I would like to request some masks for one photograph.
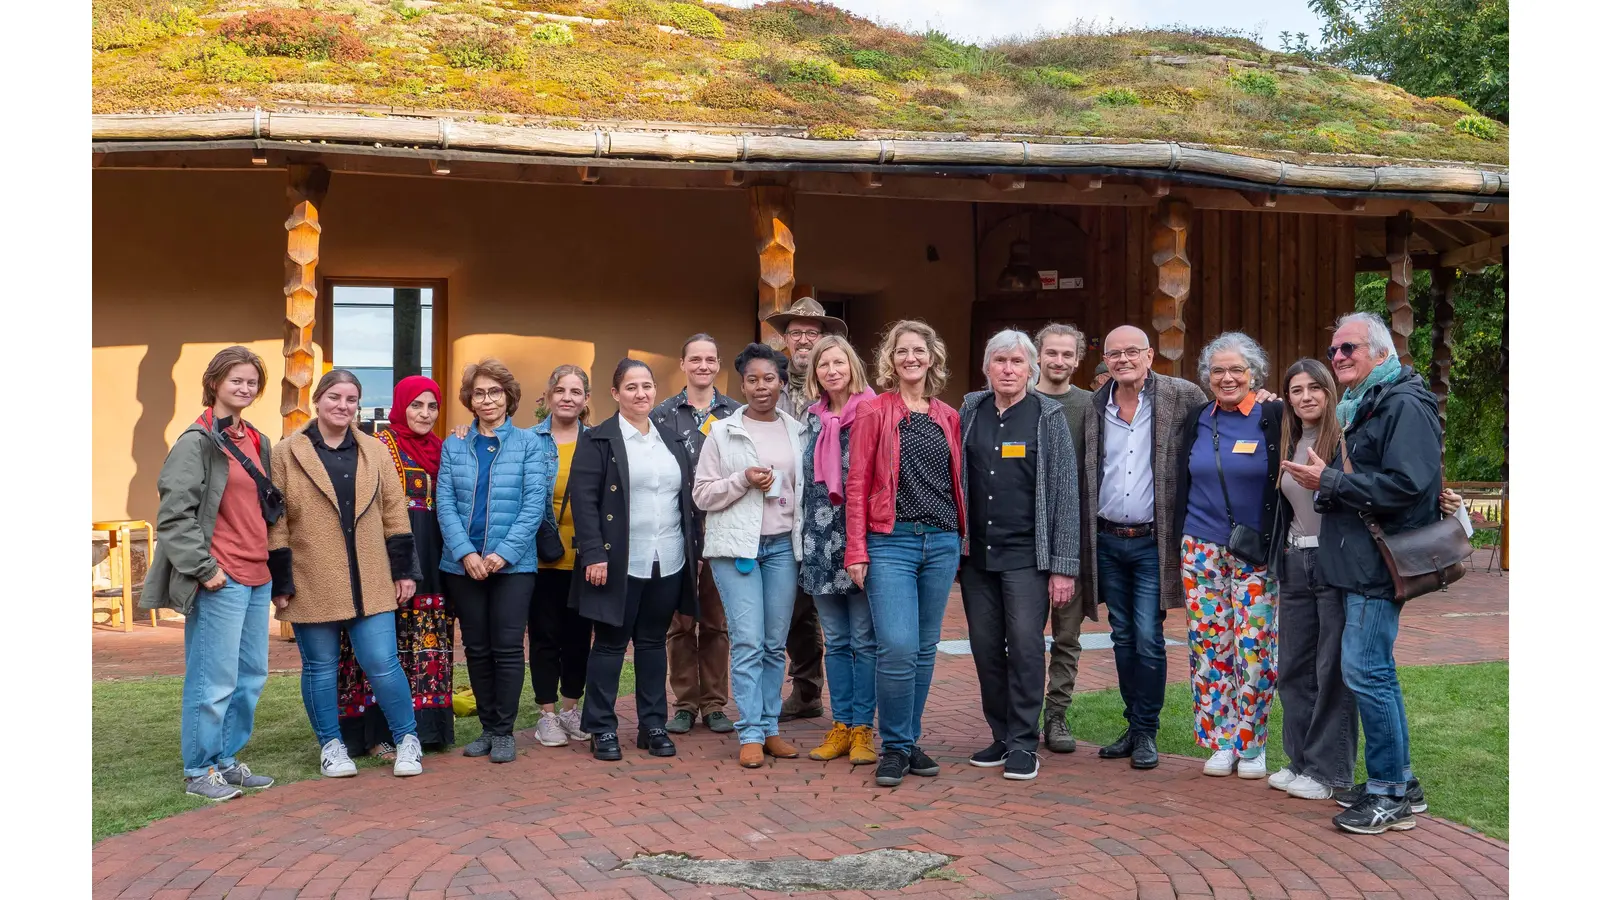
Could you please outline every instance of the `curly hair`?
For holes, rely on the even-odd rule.
[[[258,377],[257,398],[265,390],[267,379],[264,363],[260,356],[244,346],[234,345],[223,349],[214,356],[208,365],[202,377],[203,405],[207,407],[213,407],[217,401],[217,391],[222,381],[235,366],[243,364],[252,365],[256,370]]]
[[[754,342],[747,345],[736,357],[734,363],[735,370],[743,377],[745,369],[749,363],[755,360],[764,360],[769,362],[775,367],[780,381],[787,383],[788,378],[789,360],[784,354],[764,343]]]
[[[899,383],[899,377],[895,370],[893,352],[900,337],[908,332],[921,337],[928,346],[930,358],[926,379],[925,396],[932,397],[942,392],[948,381],[949,376],[946,344],[927,323],[919,319],[905,319],[893,323],[887,330],[875,354],[875,379],[879,388],[886,390],[896,390]]]
[[[464,369],[457,398],[469,412],[473,411],[472,403],[473,385],[478,376],[487,377],[500,385],[506,396],[506,419],[509,420],[518,408],[521,397],[521,386],[507,366],[496,358],[485,358],[474,364],[467,365]]]

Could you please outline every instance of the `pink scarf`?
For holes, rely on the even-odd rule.
[[[877,396],[870,386],[849,397],[841,413],[835,415],[829,409],[828,397],[824,396],[809,407],[809,411],[819,417],[821,426],[814,455],[814,481],[826,484],[830,502],[836,506],[842,505],[844,498],[842,492],[843,484],[841,442],[841,432],[852,425],[856,417],[858,405]]]

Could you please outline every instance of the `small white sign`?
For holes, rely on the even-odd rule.
[[[1059,286],[1058,270],[1039,270],[1039,274],[1042,290],[1057,290]]]
[[[1074,278],[1061,279],[1059,282],[1060,289],[1082,289],[1084,285],[1084,281],[1082,277],[1072,277]]]

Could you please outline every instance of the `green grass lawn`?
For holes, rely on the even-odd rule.
[[[1467,665],[1404,667],[1399,669],[1410,731],[1413,768],[1426,794],[1430,814],[1454,821],[1499,839],[1508,840],[1509,790],[1509,710],[1508,663],[1498,662]],[[1115,689],[1077,695],[1069,711],[1069,723],[1078,738],[1101,746],[1116,739],[1126,727],[1120,695]],[[1169,684],[1157,742],[1160,752],[1206,758],[1212,752],[1194,743],[1192,692],[1188,684]],[[1274,772],[1286,762],[1281,745],[1281,709],[1275,701],[1269,719],[1268,768]],[[1356,782],[1365,781],[1365,766],[1358,752]]]
[[[208,804],[183,792],[179,731],[182,677],[173,676],[119,681],[96,681],[93,688],[93,802],[92,833],[94,842],[190,809]],[[298,673],[270,675],[258,706],[254,731],[240,758],[255,771],[273,776],[279,784],[319,777],[319,749],[302,704]],[[525,681],[516,728],[532,728],[537,719],[532,691]],[[476,717],[456,718],[456,743],[460,747],[482,733]],[[633,679],[632,663],[625,663],[618,696],[631,697]],[[386,766],[391,763],[371,758],[357,758],[358,768]],[[454,679],[457,686],[468,684],[465,667],[457,665]]]

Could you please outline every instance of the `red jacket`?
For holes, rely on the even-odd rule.
[[[846,566],[869,562],[866,541],[868,531],[883,534],[892,533],[895,523],[896,501],[900,470],[900,446],[899,425],[910,413],[898,391],[889,391],[861,405],[851,432],[849,468],[845,492],[847,542],[844,562]],[[961,460],[958,412],[950,406],[935,398],[930,400],[929,413],[945,434],[951,453],[952,488],[957,510],[960,533],[964,540],[966,533],[966,510],[961,487]]]

